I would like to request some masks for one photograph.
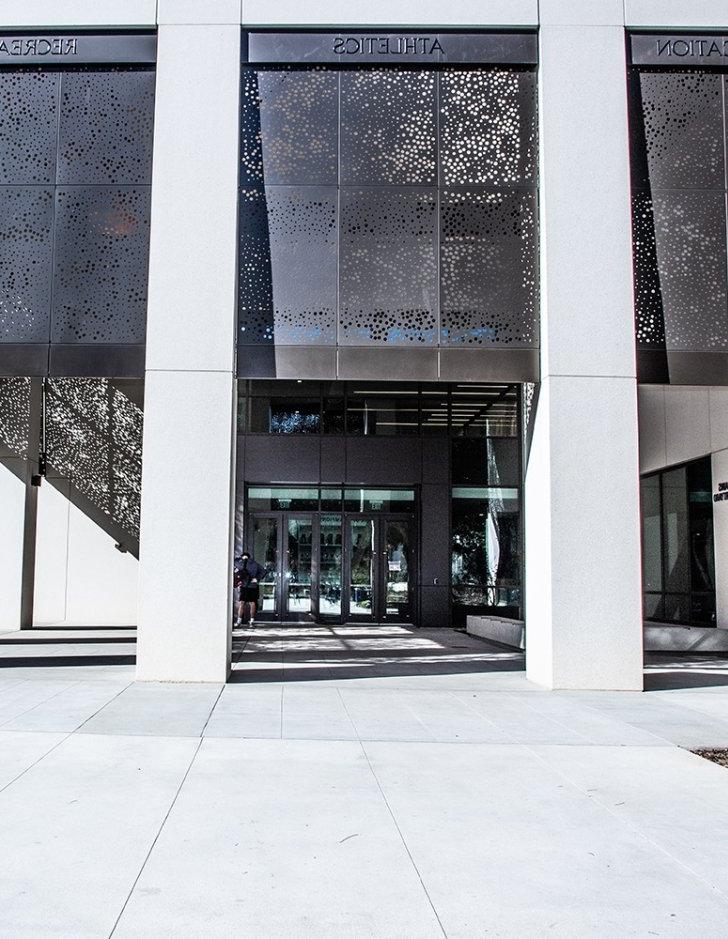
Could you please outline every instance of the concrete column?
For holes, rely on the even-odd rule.
[[[728,629],[728,500],[713,502],[714,543],[715,561],[716,599],[716,624],[719,628]],[[718,493],[720,484],[728,483],[728,450],[722,450],[712,454],[712,477],[713,493]]]
[[[137,679],[145,680],[188,681],[225,681],[229,670],[231,633],[230,583],[232,559],[234,401],[237,181],[241,28],[239,2],[178,3],[159,1],[159,22],[143,456]]]
[[[552,689],[642,689],[642,653],[637,410],[633,314],[625,45],[621,0],[580,3],[542,0],[540,7],[541,285],[542,378],[525,486],[527,671],[530,679]]]

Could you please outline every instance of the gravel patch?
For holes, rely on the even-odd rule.
[[[691,751],[697,755],[728,768],[728,748],[711,748],[707,749],[698,749]]]

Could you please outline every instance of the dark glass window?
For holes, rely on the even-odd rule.
[[[505,385],[457,384],[453,388],[451,399],[452,434],[466,436],[500,436],[515,437],[517,433],[517,386]]]
[[[248,491],[248,505],[251,510],[276,511],[284,510],[289,511],[310,511],[317,510],[319,506],[319,488],[289,487],[250,487]]]
[[[393,489],[362,489],[347,488],[344,493],[345,505],[345,510],[349,512],[370,512],[374,511],[411,512],[415,510],[415,495],[414,490],[408,489],[397,490]]]
[[[691,625],[715,625],[715,589],[711,470],[709,457],[646,477],[641,480],[644,615],[646,619],[660,622]]]
[[[395,385],[379,386],[375,383],[355,385],[349,386],[347,402],[347,430],[349,434],[386,436],[403,435],[415,435],[419,433],[419,402],[417,394],[417,387],[399,383]]]
[[[452,535],[451,568],[452,598],[455,605],[484,610],[496,607],[503,615],[519,616],[521,600],[521,560],[519,500],[517,488],[457,488],[452,490]]]
[[[320,402],[317,382],[269,382],[251,382],[250,413],[250,431],[254,433],[287,434],[315,434],[319,432],[321,423]]]

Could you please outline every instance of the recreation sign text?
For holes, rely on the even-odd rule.
[[[74,35],[63,34],[55,35],[0,35],[0,65],[42,63],[104,64],[131,63],[139,64],[154,63],[156,59],[156,35],[144,33],[124,34],[89,34]]]
[[[728,62],[728,37],[717,35],[698,36],[662,35],[642,35],[636,34],[631,36],[632,63],[636,65],[656,65],[673,66],[681,64],[706,65],[718,65]]]

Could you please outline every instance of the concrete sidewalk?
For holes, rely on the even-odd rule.
[[[728,920],[728,772],[682,748],[728,745],[728,661],[717,659],[651,659],[647,673],[648,693],[550,693],[526,682],[522,657],[458,633],[385,627],[314,628],[300,625],[236,634],[236,669],[227,686],[133,684],[134,632],[41,630],[0,636],[0,839],[4,865],[0,885],[0,936],[300,937],[537,936],[725,936]]]

